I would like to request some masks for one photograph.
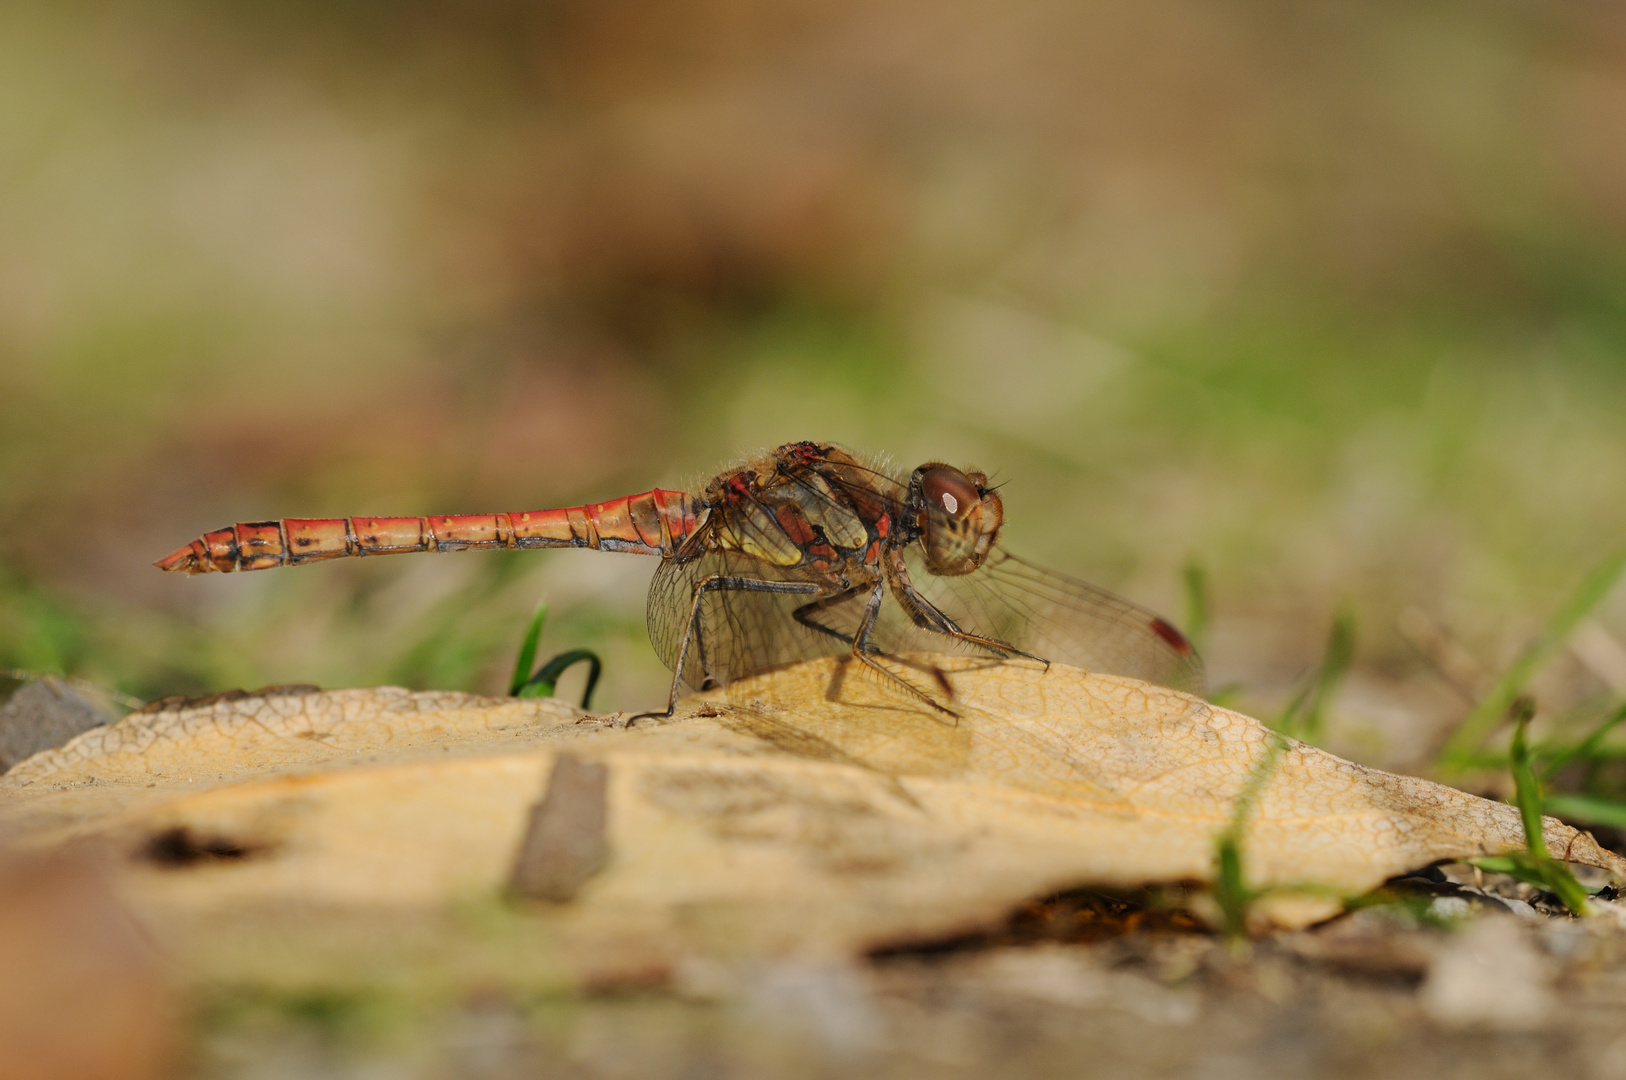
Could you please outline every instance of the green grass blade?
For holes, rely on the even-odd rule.
[[[1596,797],[1572,794],[1554,794],[1544,798],[1543,807],[1546,812],[1562,818],[1571,823],[1586,826],[1597,826],[1626,829],[1626,804]]]
[[[1577,759],[1595,761],[1601,757],[1602,742],[1609,732],[1626,719],[1626,702],[1607,715],[1582,742],[1573,747],[1544,756],[1543,778],[1548,781],[1562,768]]]
[[[532,669],[540,637],[549,611],[547,603],[542,603],[533,618],[523,639],[516,661],[510,685],[510,696],[525,696],[520,693],[530,681]]]
[[[1321,667],[1313,686],[1313,690],[1304,709],[1300,728],[1303,738],[1313,740],[1320,736],[1326,707],[1346,674],[1353,660],[1356,636],[1356,624],[1353,610],[1343,606],[1334,617]]]
[[[1528,849],[1538,859],[1547,858],[1547,852],[1541,819],[1543,805],[1540,787],[1531,765],[1527,742],[1528,725],[1535,712],[1534,702],[1529,697],[1521,697],[1515,702],[1514,731],[1510,753],[1510,768],[1515,786],[1515,804],[1519,809]]]
[[[1245,933],[1247,908],[1258,895],[1245,881],[1242,836],[1262,790],[1288,746],[1287,739],[1275,731],[1267,730],[1265,751],[1254,764],[1232,804],[1232,816],[1226,827],[1215,839],[1215,882],[1212,893],[1223,914],[1226,935],[1234,939],[1239,938]]]
[[[1300,718],[1314,686],[1314,673],[1295,691],[1293,696],[1277,717],[1272,725],[1276,730],[1291,733],[1298,729]]]
[[[1551,893],[1575,914],[1584,916],[1591,913],[1586,890],[1562,863],[1550,858],[1538,858],[1528,851],[1517,851],[1503,856],[1483,857],[1466,860],[1481,871],[1506,874]]]
[[[1201,655],[1206,649],[1206,638],[1211,608],[1210,586],[1206,570],[1201,563],[1193,560],[1186,563],[1182,570],[1185,599],[1184,633],[1196,651]]]
[[[1527,729],[1536,708],[1529,697],[1519,697],[1514,704],[1514,729],[1510,752],[1511,769],[1515,785],[1515,799],[1525,834],[1527,851],[1511,856],[1511,873],[1520,879],[1550,890],[1575,914],[1582,915],[1588,912],[1586,891],[1565,864],[1549,857],[1545,841],[1542,817],[1544,806],[1540,784],[1534,773],[1528,748]]]
[[[589,709],[592,695],[602,672],[602,662],[596,653],[586,649],[575,649],[556,655],[545,664],[512,696],[525,697],[553,697],[558,679],[571,665],[585,661],[590,665],[582,700],[582,709]]]
[[[1533,676],[1555,651],[1562,647],[1581,621],[1589,615],[1611,590],[1626,570],[1626,548],[1621,548],[1589,575],[1564,607],[1557,612],[1544,630],[1519,656],[1488,693],[1462,722],[1441,749],[1435,764],[1444,772],[1460,771],[1472,753],[1499,724]]]
[[[1273,725],[1276,729],[1305,740],[1312,740],[1319,736],[1327,706],[1352,663],[1356,636],[1355,615],[1348,607],[1342,607],[1334,618],[1321,662],[1309,675]]]
[[[1564,863],[1556,860],[1548,859],[1544,865],[1547,872],[1545,886],[1558,897],[1573,914],[1583,916],[1590,914],[1592,910],[1589,904],[1587,891]]]
[[[1217,870],[1213,896],[1221,910],[1225,935],[1234,941],[1245,935],[1247,910],[1253,898],[1243,879],[1240,849],[1236,838],[1228,833],[1221,836],[1216,849]]]

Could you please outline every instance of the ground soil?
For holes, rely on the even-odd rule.
[[[1600,916],[1577,920],[1533,888],[1455,866],[1394,882],[1373,905],[1309,930],[1227,941],[1182,911],[1161,908],[1155,898],[1068,894],[1032,903],[984,933],[881,950],[862,965],[781,964],[749,970],[685,970],[660,985],[606,987],[588,995],[519,1001],[496,993],[417,1011],[409,1024],[377,1003],[242,997],[205,1014],[190,1073],[199,1077],[435,1077],[489,1080],[512,1077],[1111,1077],[1272,1078],[1281,1077],[1486,1078],[1552,1075],[1598,1080],[1626,1077],[1626,925],[1608,888],[1599,895]]]

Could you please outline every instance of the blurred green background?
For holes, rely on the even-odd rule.
[[[534,605],[552,604],[542,654],[586,644],[606,655],[603,707],[657,703],[666,681],[643,636],[648,560],[586,551],[353,560],[288,571],[182,580],[149,564],[208,528],[267,517],[524,510],[700,481],[737,454],[805,437],[888,453],[903,469],[933,457],[983,468],[1007,482],[1008,546],[1182,617],[1181,568],[1203,566],[1212,585],[1211,677],[1270,709],[1319,654],[1332,612],[1347,603],[1360,627],[1356,670],[1334,707],[1335,745],[1370,760],[1413,761],[1466,706],[1418,641],[1456,657],[1459,683],[1502,666],[1626,530],[1626,12],[1613,3],[937,3],[768,0],[208,4],[194,0],[12,0],[0,42],[0,667],[68,671],[143,698],[290,681],[501,690]],[[1555,708],[1626,687],[1626,599],[1617,592],[1537,690]]]

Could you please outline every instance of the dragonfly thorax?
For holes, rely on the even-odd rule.
[[[959,576],[973,572],[981,566],[991,550],[1003,521],[1002,503],[996,492],[988,487],[986,475],[979,472],[966,472],[941,463],[930,463],[915,469],[910,481],[909,495],[928,571],[937,576]]]

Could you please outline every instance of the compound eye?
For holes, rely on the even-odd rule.
[[[926,471],[921,478],[921,489],[927,504],[953,517],[962,517],[980,504],[982,494],[963,472],[946,467],[938,467]]]

